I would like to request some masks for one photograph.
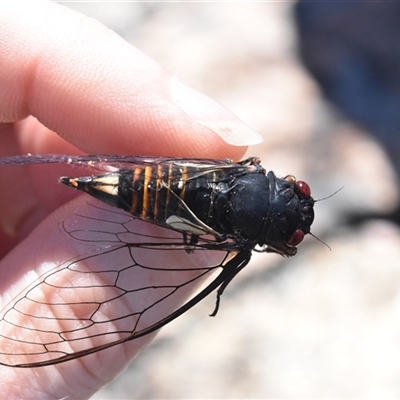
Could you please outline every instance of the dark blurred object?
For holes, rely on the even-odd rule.
[[[301,55],[305,64],[321,86],[325,94],[347,117],[361,124],[380,141],[390,157],[400,178],[400,6],[400,2],[309,2],[300,0],[295,9],[298,26]]]

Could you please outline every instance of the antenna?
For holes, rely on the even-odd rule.
[[[326,200],[332,197],[342,190],[345,187],[343,186],[330,195],[326,197],[316,200],[314,201],[317,202],[321,201]],[[310,232],[308,233],[318,241],[323,244],[331,251],[332,251],[331,247],[326,243],[315,235],[312,233]]]
[[[318,241],[324,245],[331,251],[332,251],[332,248],[326,243],[315,235],[312,233],[310,232],[308,233]]]
[[[326,197],[319,199],[313,201],[317,202],[321,201],[326,200],[334,196],[335,195],[343,189],[344,189],[344,186],[340,188],[330,195]]]

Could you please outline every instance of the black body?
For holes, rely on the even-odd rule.
[[[286,246],[293,234],[298,229],[307,235],[314,219],[313,202],[312,196],[304,197],[292,176],[288,179],[277,178],[271,170],[267,175],[256,158],[250,158],[242,162],[235,164],[229,161],[212,166],[201,160],[160,160],[152,165],[120,170],[106,174],[77,178],[61,178],[61,182],[86,192],[110,205],[121,208],[135,216],[165,227],[174,228],[168,221],[171,216],[180,217],[189,222],[186,226],[184,222],[176,229],[195,234],[198,230],[214,234],[219,241],[228,238],[238,238],[248,248],[253,248],[257,245],[270,247],[285,255],[290,256],[295,254],[294,246]]]

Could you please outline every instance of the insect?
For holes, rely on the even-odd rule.
[[[276,253],[289,257],[296,255],[297,247],[309,232],[314,219],[314,203],[309,186],[289,175],[282,179],[262,167],[259,158],[253,157],[237,163],[217,160],[129,156],[66,156],[58,155],[36,156],[28,155],[0,158],[0,165],[63,163],[85,167],[95,172],[82,177],[60,177],[60,183],[87,193],[102,203],[93,203],[82,214],[78,209],[72,221],[61,221],[59,227],[64,235],[80,249],[77,255],[47,271],[9,303],[0,313],[0,364],[17,367],[35,367],[56,364],[87,355],[155,332],[191,308],[210,293],[216,290],[216,304],[211,316],[217,315],[221,296],[229,283],[249,262],[253,251]],[[217,271],[211,282],[182,304],[181,297],[189,294],[205,279]]]

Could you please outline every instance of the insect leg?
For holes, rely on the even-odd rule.
[[[186,253],[190,254],[194,253],[196,243],[197,244],[200,236],[193,234],[190,235],[190,240],[188,240],[188,235],[186,232],[182,232],[183,237],[183,241],[186,246],[187,244],[187,248],[185,248]]]
[[[224,278],[220,286],[217,291],[216,304],[214,310],[210,315],[212,317],[216,316],[218,312],[220,303],[220,299],[225,289],[235,276],[247,265],[250,260],[251,256],[251,251],[247,252],[240,253],[233,259],[227,263],[221,275],[224,274]]]

